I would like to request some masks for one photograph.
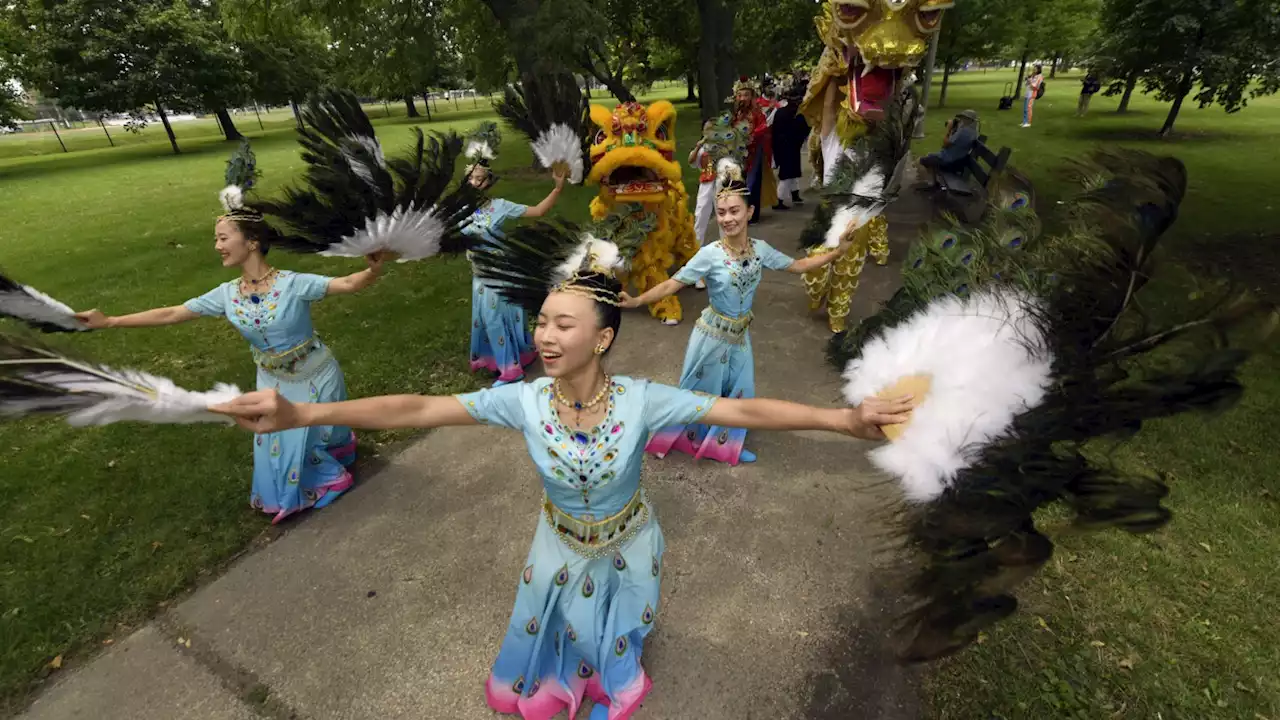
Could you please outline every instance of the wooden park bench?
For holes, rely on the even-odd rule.
[[[938,180],[941,187],[941,202],[945,208],[955,213],[966,223],[972,224],[978,222],[986,210],[991,193],[996,183],[1007,167],[1012,150],[1004,146],[997,152],[993,152],[986,144],[987,136],[981,135],[968,155],[961,171],[957,173],[939,173]]]

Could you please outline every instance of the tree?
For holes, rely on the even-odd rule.
[[[643,74],[643,67],[647,64],[649,39],[643,15],[632,0],[553,0],[541,3],[533,25],[534,31],[531,36],[541,48],[544,57],[552,58],[561,66],[595,79],[603,85],[622,102],[634,101],[635,97],[628,84],[628,78]]]
[[[455,72],[470,83],[472,87],[482,92],[489,93],[500,90],[511,80],[515,65],[514,58],[509,47],[509,39],[487,6],[480,0],[453,0],[446,5],[444,12],[444,22],[452,38],[455,52]]]
[[[365,0],[359,11],[333,26],[334,39],[337,49],[340,74],[349,86],[382,98],[398,98],[404,101],[409,117],[418,117],[414,97],[442,84],[449,72],[449,51],[445,32],[444,3],[440,0]],[[430,116],[429,100],[426,113]]]
[[[792,70],[797,65],[811,65],[821,54],[823,47],[814,25],[814,17],[823,8],[810,0],[738,0],[734,23],[733,50],[739,73],[755,76],[770,72],[783,72]]]
[[[1022,0],[1018,2],[1005,2],[996,6],[997,17],[1003,18],[1014,40],[1014,46],[1020,50],[1020,70],[1015,88],[1021,88],[1028,60],[1033,56],[1050,56],[1056,60],[1065,53],[1075,53],[1082,49],[1096,30],[1099,11],[1099,0]]]
[[[180,0],[137,0],[125,3],[108,0],[24,0],[9,6],[14,26],[26,29],[14,47],[15,65],[22,80],[65,105],[85,110],[140,114],[147,105],[153,107],[162,121],[174,152],[180,152],[165,109],[212,109],[218,112],[228,138],[238,136],[225,107],[243,99],[246,89],[240,57],[209,13],[209,5],[193,7]]]
[[[0,128],[13,128],[18,120],[30,119],[30,114],[20,90],[11,83],[0,81]]]
[[[1106,16],[1111,24],[1104,30],[1117,33],[1117,41],[1142,48],[1145,61],[1141,66],[1131,62],[1126,55],[1116,59],[1120,63],[1129,62],[1128,68],[1134,76],[1140,75],[1145,90],[1172,104],[1159,133],[1163,137],[1171,134],[1184,101],[1194,91],[1194,99],[1201,109],[1218,103],[1230,114],[1247,106],[1247,99],[1280,91],[1280,0],[1108,0],[1116,5]]]
[[[1005,0],[965,0],[946,11],[942,18],[936,60],[943,70],[943,76],[939,94],[938,108],[945,107],[950,75],[965,62],[977,58],[988,58],[998,53],[1003,40],[1010,33],[1010,4]]]
[[[298,126],[302,126],[298,103],[324,85],[332,73],[332,61],[329,49],[330,37],[319,20],[309,15],[301,0],[221,0],[219,7],[222,24],[229,37],[239,48],[248,77],[249,93],[253,100],[269,105],[289,105],[293,108]]]
[[[700,33],[698,49],[698,81],[702,120],[709,119],[717,115],[725,98],[732,94],[732,87],[736,77],[733,50],[734,29],[736,17],[725,0],[696,0],[700,25]]]

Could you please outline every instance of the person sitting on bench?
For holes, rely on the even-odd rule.
[[[940,187],[939,174],[960,174],[965,166],[966,160],[979,138],[978,128],[979,116],[975,110],[965,110],[946,122],[942,149],[938,152],[927,154],[918,161],[929,177],[929,182],[918,184],[917,189],[928,190]]]

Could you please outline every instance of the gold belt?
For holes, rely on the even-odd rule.
[[[599,521],[589,521],[575,518],[557,507],[544,493],[543,514],[548,524],[566,545],[576,553],[589,559],[603,557],[612,548],[630,537],[647,522],[650,514],[646,499],[642,490],[638,490],[623,509],[611,516]]]
[[[293,374],[314,351],[321,349],[323,345],[318,337],[314,336],[306,341],[290,349],[276,353],[272,353],[252,348],[252,352],[255,363],[262,369],[270,371],[282,371]]]
[[[695,327],[710,335],[724,340],[732,344],[741,344],[753,319],[753,313],[749,311],[740,317],[734,318],[721,314],[712,307],[708,306],[702,313],[696,323]]]

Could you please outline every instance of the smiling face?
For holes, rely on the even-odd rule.
[[[745,232],[751,215],[751,210],[744,195],[728,194],[718,198],[716,205],[716,218],[723,237],[736,237]]]
[[[468,181],[471,186],[478,189],[484,189],[488,182],[490,174],[488,168],[478,164],[472,168],[468,177]]]
[[[547,376],[555,378],[574,375],[590,368],[601,357],[594,352],[597,346],[603,345],[606,349],[612,344],[615,334],[613,328],[603,327],[596,301],[584,296],[572,293],[555,292],[547,297],[538,316],[534,336],[535,345],[540,356]]]
[[[215,249],[221,258],[223,267],[238,267],[242,265],[257,251],[254,247],[258,244],[248,240],[235,221],[225,218],[218,220],[215,226]]]

